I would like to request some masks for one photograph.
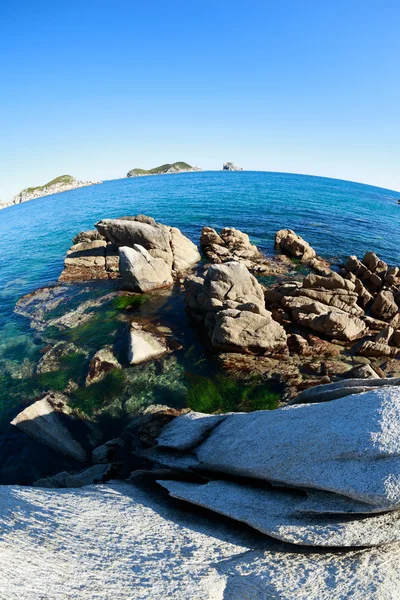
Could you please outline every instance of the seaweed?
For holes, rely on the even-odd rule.
[[[70,407],[77,409],[90,417],[103,408],[113,400],[118,397],[124,392],[126,383],[126,374],[120,369],[113,369],[106,374],[102,379],[91,384],[84,388],[79,388],[72,392],[69,404]]]
[[[118,310],[125,310],[129,309],[129,310],[133,309],[138,308],[148,301],[150,297],[148,294],[140,294],[142,295],[128,296],[120,296],[114,299],[112,302],[113,307]]]
[[[259,410],[271,410],[278,407],[280,396],[278,392],[274,391],[269,383],[259,378],[254,378],[249,382],[239,382],[231,378],[220,375],[214,378],[200,376],[192,373],[186,375],[188,383],[187,390],[187,406],[193,410],[206,413],[215,413],[239,411],[248,412]]]

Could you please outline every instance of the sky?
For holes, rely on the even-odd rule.
[[[42,184],[64,173],[85,180],[102,180],[124,177],[132,167],[150,168],[160,164],[182,160],[205,169],[221,169],[224,161],[232,161],[247,170],[281,171],[335,177],[400,190],[400,3],[396,0],[246,0],[192,0],[188,1],[90,0],[0,0],[0,197],[4,202],[23,188]]]

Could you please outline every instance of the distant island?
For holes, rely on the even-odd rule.
[[[243,171],[243,168],[239,167],[238,167],[232,162],[224,162],[222,170],[225,171]]]
[[[0,203],[0,208],[3,208],[21,203],[37,198],[70,190],[82,187],[90,186],[102,182],[88,181],[79,181],[70,175],[62,175],[41,186],[26,188],[12,198],[11,202],[3,204]]]
[[[131,170],[127,173],[127,177],[136,177],[152,175],[171,174],[186,172],[195,172],[203,170],[198,167],[193,167],[187,163],[183,162],[177,162],[170,164],[171,163],[164,164],[158,167],[148,170],[141,169],[137,168]]]

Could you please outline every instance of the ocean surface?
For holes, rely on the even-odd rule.
[[[15,386],[11,389],[13,401],[8,402],[6,393],[0,394],[0,482],[18,482],[24,478],[2,476],[2,460],[11,453],[9,440],[2,445],[1,438],[4,428],[20,409],[16,400],[21,379],[32,367],[34,354],[37,361],[37,341],[27,319],[14,314],[15,303],[23,295],[40,287],[55,283],[62,269],[64,257],[74,235],[83,230],[93,229],[97,220],[143,213],[169,225],[175,226],[197,243],[203,226],[207,225],[217,229],[227,226],[233,226],[249,234],[252,241],[267,254],[273,254],[274,233],[280,228],[291,228],[306,239],[322,257],[338,262],[353,253],[361,257],[371,249],[391,265],[400,265],[400,193],[370,186],[333,179],[277,173],[255,172],[201,172],[195,173],[115,180],[43,198],[0,210],[0,385]],[[165,390],[176,377],[171,370],[166,376]],[[158,386],[161,376],[154,376]],[[9,371],[7,376],[4,364]]]

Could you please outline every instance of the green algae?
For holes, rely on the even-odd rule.
[[[191,373],[186,375],[187,381],[187,393],[186,402],[188,407],[197,412],[210,413],[219,413],[237,411],[248,412],[256,410],[271,410],[278,407],[280,397],[279,393],[272,390],[270,384],[259,378],[254,378],[251,382],[242,383],[228,377],[222,375],[212,378]]]
[[[120,296],[114,299],[112,303],[113,307],[118,310],[124,310],[138,308],[147,302],[150,297],[148,294],[140,294],[142,295],[130,296]]]
[[[103,409],[114,400],[119,397],[124,393],[126,386],[126,376],[123,370],[119,369],[113,369],[106,374],[102,379],[91,384],[86,387],[79,388],[73,391],[70,398],[69,406],[78,410],[88,416],[92,417]]]

